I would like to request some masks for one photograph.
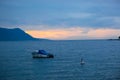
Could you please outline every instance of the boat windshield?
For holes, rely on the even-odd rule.
[[[44,50],[39,50],[39,53],[42,54],[46,54],[48,53]]]

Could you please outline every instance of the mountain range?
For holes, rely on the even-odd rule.
[[[6,28],[0,28],[0,41],[19,41],[32,40],[48,40],[46,39],[41,39],[35,38],[28,34],[24,32],[24,31],[19,28],[8,29]]]

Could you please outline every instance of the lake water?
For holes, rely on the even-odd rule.
[[[120,80],[120,41],[116,41],[98,40],[80,40],[76,41],[12,41],[0,42],[0,80]],[[55,58],[51,59],[33,59],[31,53],[33,50],[43,49],[55,55]],[[85,62],[85,65],[80,65],[80,59],[83,58]]]

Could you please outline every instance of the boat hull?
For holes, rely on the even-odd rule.
[[[40,54],[36,52],[33,52],[32,55],[33,58],[53,58],[55,57],[51,54]]]

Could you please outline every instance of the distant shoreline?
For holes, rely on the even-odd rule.
[[[114,41],[112,40],[116,41],[120,41],[120,39],[109,39],[107,40],[111,40]]]

